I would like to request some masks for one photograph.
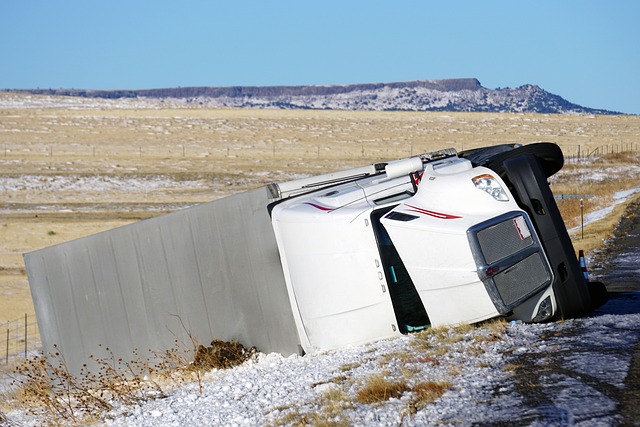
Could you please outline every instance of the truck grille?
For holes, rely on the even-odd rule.
[[[529,221],[522,212],[511,212],[475,226],[468,230],[468,235],[480,277],[499,312],[505,314],[532,295],[550,284],[552,280],[552,273],[535,232]]]
[[[522,216],[504,221],[479,231],[477,234],[478,241],[487,264],[492,264],[532,245],[533,243],[533,238]],[[523,231],[522,227],[527,227]],[[515,225],[520,223],[520,226]]]
[[[536,288],[541,284],[548,283],[550,277],[545,267],[540,253],[537,252],[492,277],[504,304],[508,306],[517,302],[523,295],[527,295],[531,291],[532,285]]]

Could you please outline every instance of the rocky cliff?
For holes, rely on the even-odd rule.
[[[152,98],[222,107],[299,109],[366,110],[482,112],[521,112],[589,114],[618,114],[610,111],[588,108],[570,102],[535,85],[525,85],[515,88],[504,88],[490,89],[483,87],[476,78],[462,79],[421,80],[417,81],[339,85],[271,86],[199,87],[185,87],[158,89],[126,90],[93,90],[59,89],[20,91],[32,93],[73,96],[109,98]]]

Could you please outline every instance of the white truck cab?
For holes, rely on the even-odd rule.
[[[478,322],[499,316],[514,317],[528,322],[546,320],[556,315],[556,300],[553,289],[554,273],[532,222],[497,172],[458,156],[452,149],[393,162],[296,181],[273,187],[281,199],[271,207],[271,216],[288,292],[302,347],[308,351],[370,341],[435,326]]]

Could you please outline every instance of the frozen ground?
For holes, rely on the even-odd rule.
[[[613,301],[591,318],[541,325],[510,324],[501,340],[481,342],[487,331],[479,330],[467,334],[462,341],[452,344],[446,354],[432,361],[423,362],[419,356],[403,361],[388,355],[420,353],[411,347],[411,337],[311,356],[283,358],[275,355],[264,355],[257,361],[226,372],[214,372],[207,377],[203,394],[193,385],[179,390],[168,398],[136,407],[120,408],[112,413],[106,424],[119,426],[134,425],[262,425],[274,422],[288,413],[323,413],[322,396],[328,389],[337,388],[349,395],[352,403],[359,383],[375,373],[387,371],[398,376],[402,367],[416,370],[414,382],[450,378],[451,387],[440,399],[413,414],[409,411],[411,399],[410,393],[378,405],[355,404],[337,417],[350,425],[614,425],[622,421],[620,396],[624,393],[633,350],[639,339],[640,318],[637,293]],[[346,374],[355,379],[355,385],[335,380]],[[355,365],[349,372],[343,369]]]
[[[510,324],[499,340],[493,340],[486,330],[478,329],[464,335],[460,341],[443,345],[449,349],[437,358],[423,354],[412,345],[414,338],[408,337],[302,357],[284,357],[274,354],[264,355],[235,369],[211,372],[205,377],[203,391],[199,392],[196,382],[172,391],[166,398],[149,401],[139,405],[117,407],[105,416],[103,424],[115,426],[259,425],[302,422],[304,415],[316,414],[352,425],[447,425],[465,426],[482,425],[562,426],[623,425],[630,420],[631,401],[624,399],[624,394],[633,392],[631,384],[625,384],[639,336],[638,292],[615,298],[592,317],[564,322],[541,325]],[[379,404],[360,404],[355,401],[356,394],[370,376],[383,372],[398,380],[405,369],[412,372],[411,383],[433,380],[449,380],[451,384],[447,392],[439,399],[414,413],[410,410],[413,397],[411,392]],[[25,426],[44,421],[18,410],[8,413],[8,425]],[[326,397],[331,390],[340,390],[344,396],[340,411],[326,409]]]
[[[595,426],[638,425],[640,314],[640,271],[636,269],[624,277],[628,292],[614,292],[607,303],[588,317],[566,321],[532,325],[511,322],[502,333],[483,327],[460,333],[452,330],[437,337],[411,336],[301,357],[260,354],[253,360],[231,370],[214,370],[205,376],[201,393],[197,381],[177,388],[161,399],[147,401],[135,406],[115,406],[97,425],[122,426],[179,426],[216,425],[235,426],[316,424],[324,420],[346,425],[561,426]],[[356,397],[371,377],[379,374],[385,375],[392,381],[406,382],[409,386],[428,381],[448,381],[450,385],[444,395],[423,407],[416,404],[416,394],[408,390],[399,397],[374,404],[357,403]],[[604,282],[619,264],[640,266],[640,248],[636,245],[629,250],[619,250],[598,273]],[[7,414],[6,426],[24,426],[41,423],[45,420],[16,409]],[[625,235],[638,235],[638,216]]]

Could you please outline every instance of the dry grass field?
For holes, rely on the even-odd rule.
[[[274,182],[452,147],[459,150],[504,143],[556,142],[568,156],[609,153],[598,162],[584,166],[569,164],[552,183],[555,193],[586,194],[588,212],[611,203],[614,192],[640,186],[637,167],[640,144],[640,117],[516,114],[249,110],[227,110],[154,102],[120,102],[41,97],[0,93],[0,324],[34,312],[22,259],[23,253],[255,187]],[[621,214],[620,206],[597,231],[588,231],[580,246],[588,250],[598,246]],[[569,226],[578,225],[574,198],[563,203]],[[609,170],[612,175],[590,180],[595,171]],[[626,150],[632,154],[616,154]]]

